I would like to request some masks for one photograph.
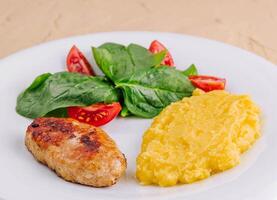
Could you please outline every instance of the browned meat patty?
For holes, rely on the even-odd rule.
[[[124,156],[117,147],[115,143],[102,129],[68,118],[38,118],[33,121],[31,125],[28,126],[26,134],[25,143],[27,147],[37,160],[51,168],[61,177],[68,181],[74,182],[95,187],[103,187],[113,185],[122,175],[126,169],[127,164]]]

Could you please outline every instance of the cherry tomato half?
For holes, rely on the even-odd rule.
[[[96,126],[101,126],[105,124],[106,124],[112,120],[118,115],[121,110],[121,106],[120,103],[116,102],[111,104],[97,103],[87,107],[68,107],[67,110],[69,117],[70,117],[77,120],[81,122],[83,122]]]
[[[149,49],[150,52],[156,54],[154,53],[158,53],[162,51],[167,50],[167,51],[166,55],[164,59],[161,63],[161,64],[169,66],[174,66],[174,62],[172,57],[170,53],[167,49],[163,44],[156,40],[155,40],[151,42]]]
[[[197,75],[192,75],[188,77],[194,86],[203,90],[206,92],[208,92],[214,90],[224,90],[225,88],[226,83],[226,79],[211,76]]]
[[[66,64],[67,62],[67,68],[69,72],[75,72],[87,75],[95,75],[94,71],[93,71],[91,66],[88,61],[80,50],[74,45],[73,45],[68,55],[67,54],[67,59]]]

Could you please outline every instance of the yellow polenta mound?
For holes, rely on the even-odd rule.
[[[137,168],[136,175],[139,181],[143,184],[156,184],[162,186],[171,186],[180,183],[191,183],[206,178],[215,173],[223,171],[233,167],[240,163],[240,156],[244,151],[248,150],[255,141],[260,135],[260,130],[259,109],[247,95],[236,95],[230,94],[224,91],[213,91],[208,93],[204,93],[199,90],[195,90],[193,96],[172,104],[163,110],[154,120],[151,126],[144,134],[141,152],[137,158]]]

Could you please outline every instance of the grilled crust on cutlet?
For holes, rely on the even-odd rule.
[[[25,143],[28,149],[38,161],[46,165],[65,180],[82,184],[95,187],[104,187],[113,185],[122,176],[126,169],[127,163],[124,156],[117,147],[114,141],[100,128],[76,121],[76,120],[69,118],[37,118],[29,125],[26,132]]]

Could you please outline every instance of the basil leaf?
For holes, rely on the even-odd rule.
[[[187,96],[191,96],[194,89],[194,87],[191,83],[186,76],[185,76],[179,71],[173,68],[170,68],[166,66],[162,66],[160,67],[154,67],[138,71],[129,78],[131,79],[122,81],[116,84],[116,87],[121,88],[123,92],[124,99],[124,103],[130,112],[135,115],[146,118],[151,118],[159,114],[161,110],[171,103],[179,100]]]
[[[71,106],[86,106],[90,105],[94,103],[101,102],[110,103],[119,101],[119,95],[118,90],[113,87],[105,78],[101,77],[97,77],[87,76],[75,73],[63,72],[52,74],[38,76],[29,88],[28,88],[18,96],[17,101],[16,110],[20,115],[31,118],[35,118],[44,116],[48,113],[52,111],[50,114],[57,116],[54,111],[54,110]]]
[[[93,47],[92,49],[95,60],[97,64],[104,74],[110,79],[115,82],[126,80],[134,73],[139,70],[148,68],[159,65],[165,56],[166,52],[161,52],[157,54],[152,54],[145,48],[139,45],[135,44],[131,44],[126,47],[122,45],[114,43],[105,43],[97,48]]]
[[[183,74],[186,76],[194,75],[198,75],[198,71],[195,65],[193,64],[191,64],[186,70],[182,71],[182,75]]]

